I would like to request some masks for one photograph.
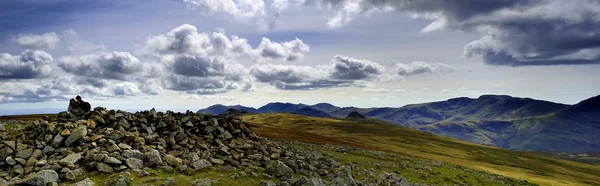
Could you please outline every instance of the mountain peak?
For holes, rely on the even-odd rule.
[[[329,103],[320,103],[310,106],[311,107],[315,109],[321,110],[325,112],[332,112],[336,110],[340,109],[340,107],[338,107]]]
[[[324,106],[333,107],[337,107],[329,103],[318,103],[311,106]]]
[[[349,113],[347,117],[345,118],[348,119],[363,119],[367,118],[363,116],[363,115],[356,111],[352,111],[354,112]]]
[[[572,111],[585,112],[595,112],[600,111],[600,95],[594,97],[592,97],[582,101],[572,106],[571,109]]]

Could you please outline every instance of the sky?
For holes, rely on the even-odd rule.
[[[154,108],[177,110],[197,110],[214,104],[260,106],[270,102],[286,102],[312,104],[327,102],[339,106],[374,107],[398,107],[408,104],[439,101],[455,97],[478,97],[485,94],[498,94],[539,99],[569,104],[600,94],[600,1],[590,0],[419,0],[150,0],[106,1],[84,0],[2,0],[0,6],[0,113],[9,110],[61,109],[67,107],[69,99],[79,95],[94,106],[129,110]]]

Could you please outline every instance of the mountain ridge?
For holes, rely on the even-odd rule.
[[[320,103],[313,105],[286,103],[269,103],[253,112],[251,107],[239,107],[253,113],[266,113],[277,112],[327,118],[344,118],[352,112],[356,112],[368,118],[384,120],[402,126],[471,142],[515,150],[555,151],[568,152],[600,152],[600,136],[594,134],[600,133],[600,95],[582,101],[574,105],[570,105],[535,99],[514,97],[505,95],[483,95],[476,98],[459,97],[441,101],[406,105],[401,107],[378,107],[368,108],[346,107],[338,107],[328,103]]]

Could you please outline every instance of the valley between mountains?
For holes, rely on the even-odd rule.
[[[215,105],[198,111],[198,113],[213,114],[220,114],[231,108],[242,110],[252,113],[285,113],[324,118],[345,118],[350,112],[358,112],[367,118],[383,120],[401,126],[484,145],[516,150],[546,151],[555,152],[600,152],[600,100],[600,96],[592,97],[574,105],[569,105],[540,100],[499,95],[484,95],[475,99],[462,97],[436,102],[408,105],[396,108],[387,107],[374,108],[339,107],[326,103],[312,105],[285,103],[270,103],[257,109],[238,105],[233,106]]]

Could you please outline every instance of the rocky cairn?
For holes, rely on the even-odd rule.
[[[273,176],[285,179],[290,177],[295,171],[278,159],[293,155],[268,145],[249,129],[247,125],[235,117],[202,115],[189,111],[185,113],[159,112],[154,110],[132,113],[98,108],[83,117],[78,117],[66,112],[61,112],[55,121],[46,117],[28,124],[24,130],[16,134],[0,136],[0,184],[17,185],[46,185],[83,179],[85,174],[92,172],[111,173],[128,170],[142,173],[148,168],[178,169],[184,171],[198,171],[216,165],[239,167],[255,166],[272,172]]]

